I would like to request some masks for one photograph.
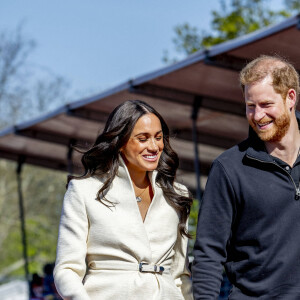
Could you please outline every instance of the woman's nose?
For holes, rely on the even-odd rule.
[[[151,139],[150,139],[148,147],[149,150],[156,151],[158,150],[158,147],[157,142],[155,138]]]

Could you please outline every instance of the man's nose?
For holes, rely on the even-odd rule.
[[[258,121],[262,119],[265,115],[265,113],[263,109],[258,107],[256,107],[255,110],[254,117],[255,121]]]

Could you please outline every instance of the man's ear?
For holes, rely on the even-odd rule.
[[[297,98],[296,91],[293,89],[289,89],[286,97],[286,101],[290,110],[292,110],[294,107],[296,110],[296,106],[295,108]]]

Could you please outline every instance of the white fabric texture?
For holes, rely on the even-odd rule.
[[[70,181],[64,200],[59,230],[56,264],[54,274],[56,287],[63,299],[74,300],[106,300],[110,299],[119,300],[193,300],[190,275],[186,266],[187,238],[180,235],[178,231],[179,218],[176,212],[167,202],[161,189],[155,183],[156,171],[149,173],[154,195],[144,222],[139,211],[129,174],[124,162],[120,158],[121,164],[111,187],[105,197],[116,204],[114,208],[108,208],[97,200],[96,196],[103,183],[99,178],[92,178]],[[123,268],[127,265],[137,265],[141,262],[163,266],[167,272],[159,273],[147,273],[139,272],[137,268]],[[176,185],[182,194],[185,190],[184,186]],[[94,267],[98,265],[104,265],[109,267],[103,268]]]

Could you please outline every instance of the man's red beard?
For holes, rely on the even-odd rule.
[[[286,110],[285,110],[283,114],[279,117],[275,119],[264,117],[259,123],[264,124],[262,123],[267,123],[271,121],[273,121],[272,127],[269,129],[263,130],[259,130],[257,127],[256,123],[252,120],[248,120],[250,125],[254,130],[257,134],[260,139],[265,142],[279,142],[284,137],[288,130],[290,125],[290,118]]]

